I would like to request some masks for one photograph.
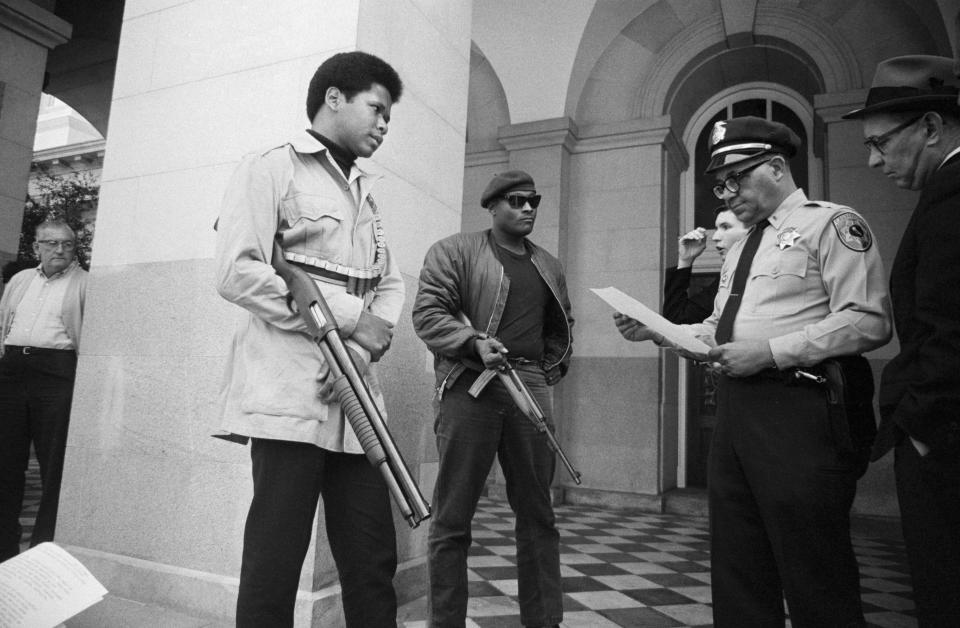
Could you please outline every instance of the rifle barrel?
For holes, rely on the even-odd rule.
[[[548,446],[557,454],[576,484],[582,484],[581,475],[573,466],[563,451],[555,436],[548,426],[542,409],[531,392],[515,369],[508,362],[498,373],[502,382],[519,408],[538,429],[546,435]]]

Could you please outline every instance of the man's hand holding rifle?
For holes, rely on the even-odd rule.
[[[476,352],[487,371],[479,377],[471,390],[479,392],[490,378],[497,375],[517,406],[539,431],[546,435],[550,449],[558,455],[576,484],[581,484],[581,474],[573,467],[547,423],[543,412],[532,393],[507,358],[508,350],[499,340],[487,334],[481,334],[474,340]],[[556,383],[548,380],[548,384]]]
[[[305,271],[285,261],[279,245],[275,243],[272,266],[287,284],[293,300],[323,356],[327,371],[327,377],[317,376],[325,382],[319,394],[323,396],[327,387],[340,403],[343,412],[357,436],[370,463],[381,471],[390,492],[402,515],[413,529],[430,516],[430,507],[412,477],[363,378],[366,365],[341,340],[337,323],[315,283]]]

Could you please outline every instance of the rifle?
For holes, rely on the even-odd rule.
[[[534,425],[538,431],[546,435],[549,448],[557,454],[576,484],[581,484],[581,475],[571,464],[546,422],[545,416],[542,409],[529,389],[520,376],[510,363],[506,363],[494,370],[489,370],[482,374],[471,388],[471,394],[478,393],[492,374],[496,374],[518,407]]]
[[[285,282],[312,337],[328,364],[335,394],[370,463],[381,471],[391,496],[412,529],[431,514],[429,504],[424,498],[409,471],[364,380],[339,334],[339,327],[322,294],[308,274],[285,260],[278,242],[274,242],[272,266]]]

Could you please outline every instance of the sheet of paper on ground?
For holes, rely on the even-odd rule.
[[[53,543],[40,544],[0,564],[0,626],[7,628],[53,628],[103,599],[107,591],[82,564],[65,550]]]
[[[595,288],[590,290],[619,312],[633,318],[664,337],[668,342],[687,351],[701,360],[706,360],[706,355],[710,349],[708,345],[669,321],[643,304],[613,286],[599,289]]]

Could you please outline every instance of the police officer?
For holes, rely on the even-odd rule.
[[[792,178],[789,159],[796,154],[801,141],[787,126],[753,117],[742,117],[716,123],[710,141],[711,159],[706,173],[713,178],[715,194],[751,231],[732,247],[724,261],[714,312],[702,323],[682,327],[712,346],[707,359],[719,370],[718,415],[708,466],[714,623],[718,628],[785,625],[784,596],[793,627],[865,626],[859,595],[859,574],[850,539],[849,512],[875,429],[872,411],[872,375],[862,353],[886,344],[891,336],[890,309],[881,259],[867,222],[848,207],[808,199]],[[629,340],[665,340],[633,319],[616,314],[617,329]]]

